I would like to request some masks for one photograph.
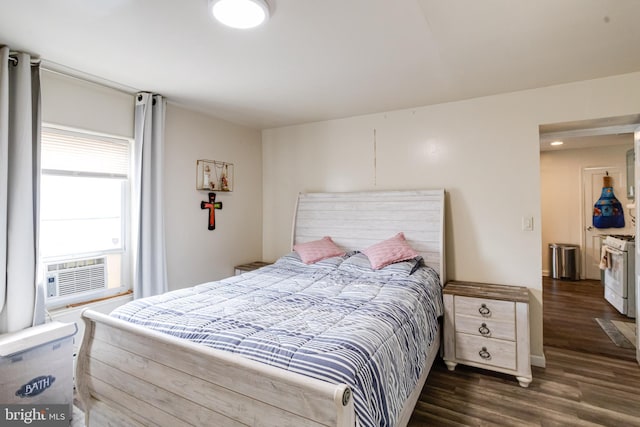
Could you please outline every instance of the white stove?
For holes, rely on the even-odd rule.
[[[625,251],[629,251],[630,246],[632,251],[635,244],[635,237],[632,235],[607,235],[604,241],[604,244],[617,249]]]
[[[635,240],[634,236],[628,235],[611,235],[606,237],[603,243],[603,247],[606,258],[606,269],[604,269],[604,295],[606,300],[610,303],[621,313],[629,317],[636,318],[635,289]]]

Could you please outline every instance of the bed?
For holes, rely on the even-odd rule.
[[[295,252],[283,256],[274,264],[249,273],[145,299],[135,300],[108,316],[87,310],[83,314],[86,330],[78,361],[77,382],[88,426],[105,425],[202,425],[335,426],[406,425],[440,345],[439,317],[442,313],[441,286],[446,282],[444,263],[444,189],[432,190],[343,193],[312,193],[299,195],[294,220],[292,244],[311,242],[328,236],[348,253],[305,266]],[[360,251],[401,231],[420,257],[373,271]]]

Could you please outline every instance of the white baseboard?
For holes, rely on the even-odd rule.
[[[544,355],[545,354],[541,355],[530,355],[530,361],[532,366],[534,366],[544,368],[546,367],[546,359]]]

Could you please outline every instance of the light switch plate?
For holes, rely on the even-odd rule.
[[[522,217],[522,230],[525,231],[533,231],[534,227],[533,226],[533,217]]]

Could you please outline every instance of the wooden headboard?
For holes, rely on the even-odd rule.
[[[348,251],[364,249],[373,244],[389,238],[402,231],[410,245],[422,256],[427,264],[439,273],[442,286],[446,283],[444,232],[444,189],[429,190],[385,191],[342,193],[303,193],[299,194],[294,217],[292,244],[302,243],[319,239],[325,236],[330,236],[336,244]]]

